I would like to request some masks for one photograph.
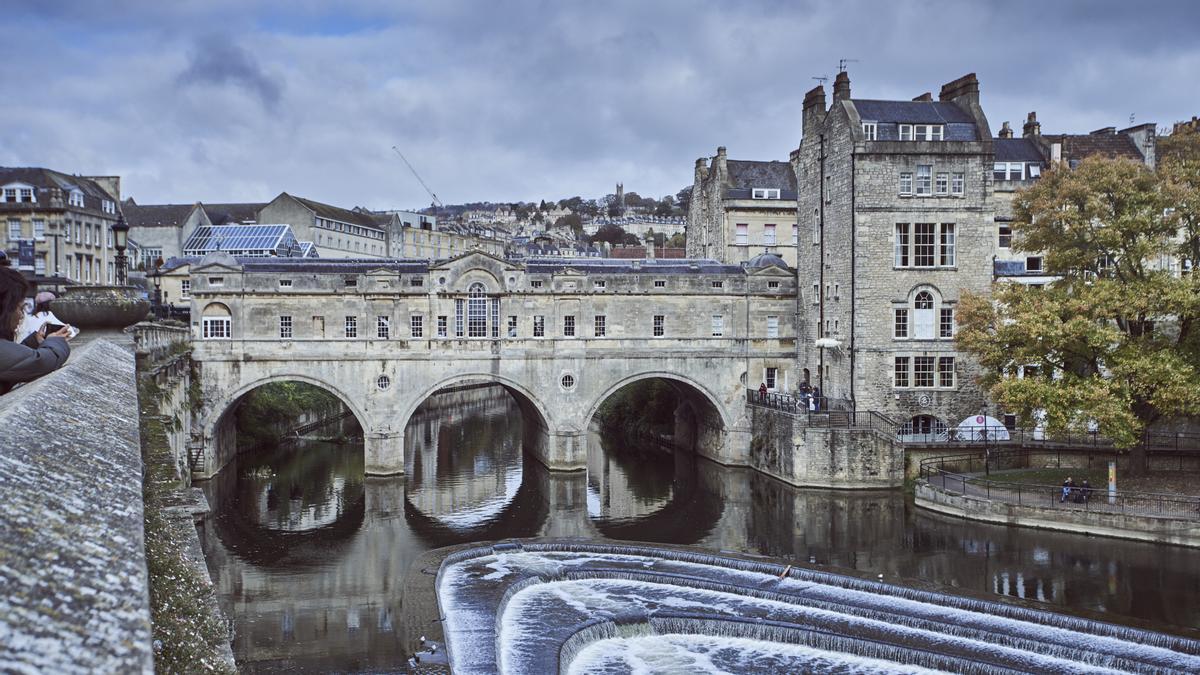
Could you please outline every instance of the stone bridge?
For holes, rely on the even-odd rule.
[[[625,386],[653,378],[668,382],[680,395],[676,440],[718,463],[749,465],[750,427],[743,391],[748,384],[783,391],[795,386],[795,275],[776,256],[763,255],[744,265],[724,265],[702,260],[536,259],[519,263],[473,251],[450,260],[323,260],[234,258],[221,252],[193,262],[191,273],[193,349],[203,400],[193,419],[190,449],[198,478],[212,476],[236,454],[233,410],[247,393],[269,382],[298,381],[321,387],[344,401],[364,430],[367,474],[384,475],[404,472],[404,432],[409,419],[425,399],[441,389],[472,383],[498,383],[514,396],[531,423],[525,447],[554,471],[585,469],[588,426],[602,403]]]

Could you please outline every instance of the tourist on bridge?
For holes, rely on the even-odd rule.
[[[1071,496],[1072,490],[1074,487],[1074,483],[1072,477],[1067,477],[1067,478],[1062,485],[1062,492],[1060,500],[1060,503],[1065,503]]]
[[[759,401],[766,401],[767,391],[768,391],[765,382],[762,382],[760,385],[758,392],[759,392]]]
[[[21,323],[26,315],[24,304],[29,285],[21,274],[10,267],[0,267],[0,395],[7,393],[16,384],[31,381],[57,369],[67,361],[70,351],[67,341],[70,335],[69,329],[64,326],[47,335],[45,325],[37,331],[33,340],[36,346],[30,347],[13,341]]]

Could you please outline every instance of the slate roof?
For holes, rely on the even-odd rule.
[[[592,274],[621,274],[640,273],[660,275],[704,274],[744,274],[743,266],[722,264],[708,259],[650,259],[633,261],[609,258],[579,258],[537,257],[524,261],[527,272],[545,274],[564,270],[569,268]],[[380,269],[401,273],[422,273],[429,269],[430,261],[425,259],[381,259],[377,258],[359,259],[267,258],[241,257],[236,260],[249,272],[286,272],[324,274],[358,274]],[[194,265],[198,259],[186,259]]]
[[[933,101],[898,101],[863,99],[851,99],[862,120],[890,123],[939,123],[943,124],[956,123],[968,124],[974,126],[975,121],[973,117],[953,102]]]
[[[180,227],[192,211],[196,204],[179,204],[139,205],[131,199],[126,199],[121,205],[121,210],[128,225],[132,227],[146,228],[151,227]]]
[[[1108,158],[1123,157],[1139,161],[1144,161],[1142,154],[1129,136],[1125,134],[1111,133],[1100,133],[1098,134],[1076,134],[1042,135],[1047,143],[1062,143],[1062,155],[1064,160],[1078,160],[1095,155]]]
[[[360,225],[374,229],[383,229],[370,214],[334,206],[295,196],[290,196],[311,210],[319,217],[354,224]]]
[[[41,197],[41,191],[56,188],[66,191],[75,186],[85,194],[85,208],[101,209],[100,200],[116,201],[99,184],[88,178],[70,175],[50,169],[38,167],[0,167],[0,185],[15,183],[23,183],[39,189],[38,197]]]
[[[993,143],[996,162],[1018,162],[1045,163],[1045,159],[1036,143],[1029,138],[996,138]]]
[[[213,225],[218,225],[242,223],[248,221],[257,221],[257,213],[267,204],[263,203],[222,203],[218,204],[201,204]]]
[[[795,193],[797,189],[797,183],[795,175],[789,162],[777,161],[727,160],[729,187],[746,189],[757,188],[774,188],[792,192],[791,199],[795,199]]]

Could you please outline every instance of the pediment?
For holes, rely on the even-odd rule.
[[[487,269],[496,269],[498,265],[501,271],[521,271],[525,269],[524,265],[501,258],[481,250],[477,249],[465,252],[429,267],[430,271],[456,270],[460,271],[474,267],[479,267]]]
[[[792,270],[774,265],[768,267],[749,270],[748,276],[754,276],[783,277],[793,277],[794,273]]]

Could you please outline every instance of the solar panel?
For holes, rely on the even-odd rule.
[[[183,248],[184,255],[201,255],[218,250],[245,256],[264,256],[280,254],[282,247],[285,251],[289,244],[297,248],[295,238],[288,224],[258,224],[254,225],[233,224],[216,226],[200,226],[190,235]]]

